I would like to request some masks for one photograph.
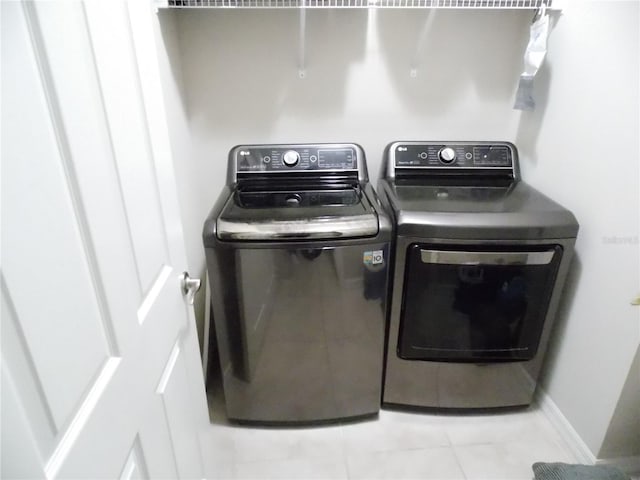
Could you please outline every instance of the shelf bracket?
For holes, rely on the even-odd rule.
[[[546,6],[549,11],[561,13],[566,7],[567,0],[553,0],[551,4]],[[545,5],[549,2],[545,1]]]
[[[436,9],[426,9],[426,18],[420,31],[413,57],[412,56],[410,67],[410,77],[415,79],[418,75],[418,66],[426,40],[428,33],[432,26],[436,13]]]
[[[305,0],[302,0],[302,4],[299,10],[299,34],[298,57],[298,75],[300,79],[304,79],[306,76],[306,9]]]

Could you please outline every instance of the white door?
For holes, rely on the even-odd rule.
[[[200,478],[207,477],[206,436],[209,425],[192,309],[182,296],[180,278],[186,263],[152,33],[150,4],[146,1],[28,2],[1,2],[2,66],[2,255],[1,259],[2,385],[2,478]]]

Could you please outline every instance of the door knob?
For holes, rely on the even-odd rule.
[[[201,280],[197,278],[191,278],[186,270],[182,276],[182,288],[183,294],[186,298],[187,302],[191,305],[193,305],[196,292],[200,289],[201,284]]]

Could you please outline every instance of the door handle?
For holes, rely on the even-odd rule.
[[[198,278],[191,278],[186,270],[182,276],[182,292],[190,306],[193,305],[196,292],[200,289],[201,285],[201,280]]]
[[[420,249],[421,262],[429,264],[468,265],[469,266],[492,265],[502,266],[515,265],[548,265],[552,260],[555,252],[553,250],[526,252],[482,252],[460,251],[434,250],[426,250]]]

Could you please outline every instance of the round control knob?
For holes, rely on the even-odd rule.
[[[298,152],[291,150],[288,151],[283,154],[283,162],[286,166],[291,167],[297,165],[300,159],[300,156]]]
[[[456,153],[454,149],[450,147],[443,147],[438,153],[439,160],[444,164],[449,164],[453,162],[456,158]]]

